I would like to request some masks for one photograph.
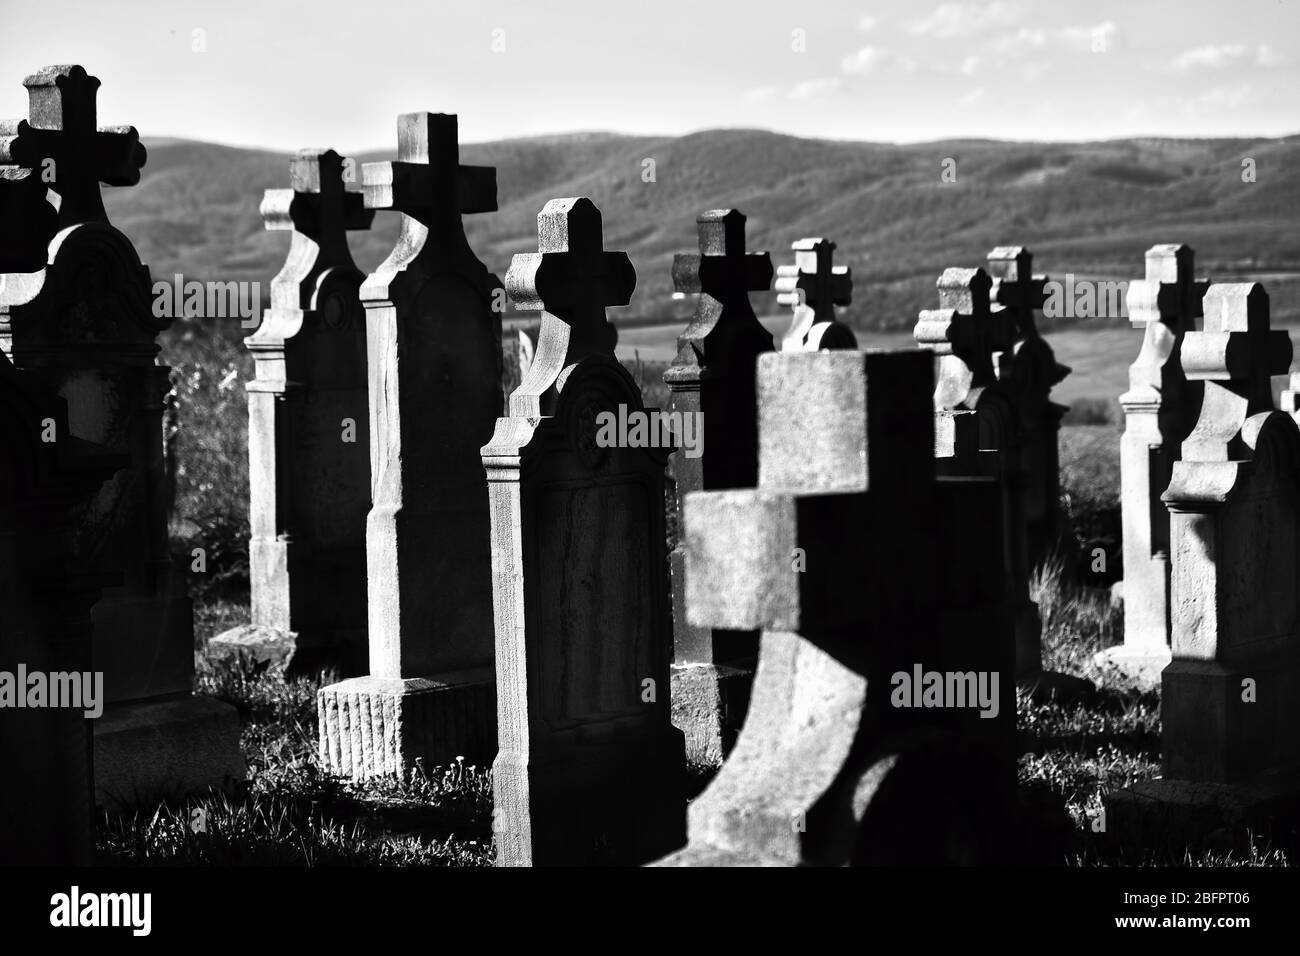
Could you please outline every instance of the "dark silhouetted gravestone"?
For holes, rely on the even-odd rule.
[[[220,634],[209,643],[212,651],[288,660],[292,672],[312,672],[329,665],[349,675],[364,673],[367,659],[366,626],[365,522],[370,503],[365,311],[357,294],[364,275],[354,264],[347,243],[347,231],[368,229],[374,216],[359,192],[346,191],[344,177],[353,166],[333,151],[304,150],[290,164],[291,188],[267,190],[260,210],[267,229],[291,231],[288,259],[271,284],[271,307],[256,332],[244,340],[255,360],[256,376],[249,384],[249,439],[251,624]]]
[[[157,336],[170,322],[154,315],[150,275],[128,238],[106,221],[98,184],[135,184],[146,155],[133,127],[96,128],[95,97],[100,82],[78,66],[48,67],[25,80],[30,100],[29,120],[12,124],[2,159],[48,174],[48,186],[61,197],[58,226],[41,272],[7,281],[0,305],[0,345],[18,369],[27,370],[66,401],[70,434],[131,459],[94,497],[78,524],[79,546],[88,566],[123,570],[123,585],[108,589],[92,611],[94,670],[103,672],[107,709],[95,725],[96,799],[103,803],[126,803],[220,783],[243,774],[238,716],[233,706],[193,695],[194,668],[192,614],[184,577],[188,567],[170,553],[167,519],[169,489],[163,458],[162,414],[169,369],[157,364]]]
[[[1124,602],[1124,644],[1098,654],[1098,666],[1111,667],[1147,686],[1158,684],[1160,672],[1170,660],[1169,549],[1169,513],[1161,497],[1169,483],[1173,463],[1181,456],[1181,443],[1197,421],[1203,385],[1185,378],[1180,357],[1184,334],[1195,330],[1208,281],[1194,279],[1194,252],[1188,245],[1156,245],[1146,251],[1146,278],[1129,284],[1126,303],[1131,323],[1145,329],[1141,350],[1129,371],[1129,390],[1120,397],[1126,420],[1121,446],[1121,504],[1123,528]]]
[[[996,373],[1000,358],[1012,349],[1018,331],[1009,310],[991,308],[991,279],[983,269],[949,268],[937,280],[941,309],[921,311],[914,334],[917,341],[937,354],[935,405],[935,450],[940,474],[950,476],[984,476],[997,478],[1002,495],[1006,601],[1015,622],[1016,675],[1023,676],[1041,673],[1041,626],[1037,607],[1030,599],[1027,554],[1027,523],[1024,499],[1027,482],[1021,449],[1022,433],[1016,391],[999,382]]]
[[[998,859],[1006,850],[1008,807],[1014,792],[1015,706],[1003,592],[998,487],[986,478],[935,479],[932,357],[926,353],[840,351],[766,354],[758,360],[761,475],[757,489],[699,492],[686,498],[687,609],[694,624],[763,630],[750,711],[736,746],[709,788],[689,806],[690,845],[659,863],[672,866],[970,862]],[[985,674],[990,718],[962,706],[917,707],[911,694],[900,697],[896,675],[912,675],[919,666],[925,672]]]
[[[604,309],[629,303],[636,277],[626,253],[604,251],[601,214],[588,198],[550,200],[538,216],[538,253],[514,256],[506,286],[518,308],[543,312],[538,344],[531,368],[482,452],[491,495],[499,735],[500,748],[494,766],[494,822],[499,866],[645,862],[681,844],[684,838],[684,749],[682,736],[669,721],[670,626],[663,503],[666,449],[601,443],[596,434],[599,415],[642,412],[641,391],[613,354],[614,335]]]
[[[70,435],[64,401],[33,385],[0,354],[0,441],[6,451],[0,457],[0,761],[7,782],[0,790],[0,864],[90,865],[93,847],[92,727],[86,712],[103,705],[93,685],[90,609],[104,587],[120,582],[120,575],[94,572],[80,562],[77,531],[86,503],[117,468],[129,462],[124,456],[108,456]],[[56,684],[77,689],[77,699],[53,701],[48,695]],[[0,205],[11,211],[8,193],[14,179],[0,180]]]
[[[836,318],[835,307],[849,305],[852,299],[852,275],[848,267],[833,265],[835,243],[825,238],[802,238],[791,245],[795,255],[795,264],[778,266],[775,286],[778,304],[791,306],[793,310],[793,323],[781,343],[782,351],[816,351],[824,349],[857,349],[857,340],[851,329]]]
[[[695,417],[699,454],[678,451],[671,460],[679,509],[686,493],[706,489],[752,487],[757,482],[757,441],[754,369],[757,356],[773,349],[772,337],[755,317],[748,292],[768,290],[773,275],[769,254],[746,252],[745,214],[734,210],[710,210],[697,217],[699,252],[674,256],[673,277],[676,291],[696,296],[694,317],[679,339],[676,360],[663,376],[671,395],[671,412]],[[690,760],[707,765],[719,762],[742,725],[757,643],[757,633],[722,631],[691,625],[686,619],[684,545],[680,541],[670,554],[673,601],[674,656],[672,672],[673,723],[683,731]]]
[[[1300,719],[1300,428],[1291,416],[1274,408],[1270,377],[1287,372],[1293,354],[1288,332],[1270,330],[1268,295],[1258,283],[1210,284],[1203,300],[1205,331],[1187,330],[1181,340],[1181,366],[1188,382],[1204,383],[1198,423],[1184,438],[1163,500],[1170,510],[1172,658],[1161,674],[1162,773],[1160,779],[1140,783],[1112,797],[1109,822],[1147,842],[1168,841],[1182,848],[1234,827],[1241,847],[1252,835],[1272,842],[1293,835],[1300,804],[1300,744],[1294,731]]]
[[[1053,350],[1038,332],[1034,314],[1044,306],[1047,277],[1033,274],[1031,251],[1022,247],[996,247],[986,256],[992,283],[990,291],[991,310],[1005,312],[1012,321],[1013,343],[1002,355],[998,370],[999,381],[1013,396],[1020,423],[1020,456],[1021,492],[1026,530],[1026,565],[1032,572],[1053,554],[1061,537],[1059,466],[1059,427],[1066,408],[1051,401],[1051,389],[1068,375],[1071,369],[1057,362]]]
[[[398,161],[365,164],[362,174],[366,208],[401,212],[401,231],[393,252],[361,285],[368,347],[371,507],[366,524],[369,674],[323,688],[318,697],[322,762],[332,771],[357,777],[410,771],[420,759],[427,767],[464,758],[485,763],[495,747],[492,580],[487,489],[479,453],[501,411],[501,284],[474,255],[465,236],[461,215],[496,209],[495,168],[460,166],[456,116],[414,112],[398,118]]]

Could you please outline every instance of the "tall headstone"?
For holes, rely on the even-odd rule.
[[[170,553],[167,512],[169,492],[165,466],[162,416],[169,369],[157,363],[157,337],[170,320],[154,316],[151,279],[129,239],[107,221],[98,185],[136,183],[146,154],[133,127],[96,128],[97,80],[79,66],[55,66],[27,77],[31,118],[14,124],[0,159],[36,171],[48,171],[49,187],[60,196],[58,231],[49,245],[46,263],[39,272],[6,283],[0,297],[0,345],[18,369],[29,370],[67,403],[69,429],[74,436],[130,457],[130,464],[101,487],[78,527],[87,565],[123,569],[123,585],[108,589],[92,611],[94,670],[103,672],[107,709],[95,726],[96,799],[102,803],[126,803],[225,782],[243,775],[237,714],[233,706],[193,695],[194,666],[192,616],[185,578],[187,566]]]
[[[988,269],[992,282],[990,297],[993,312],[1004,311],[1012,321],[1013,337],[1011,348],[1003,352],[997,371],[999,381],[1013,394],[1019,419],[1020,472],[1024,481],[1021,491],[1026,528],[1026,564],[1031,573],[1056,550],[1062,531],[1059,503],[1059,424],[1067,408],[1050,400],[1051,389],[1068,375],[1071,369],[1057,362],[1053,350],[1037,329],[1034,312],[1043,309],[1047,276],[1033,274],[1031,251],[1022,247],[996,247],[987,254]]]
[[[1205,331],[1187,331],[1181,342],[1181,365],[1188,381],[1205,383],[1198,423],[1184,439],[1164,499],[1170,510],[1172,661],[1161,673],[1162,778],[1141,784],[1119,798],[1121,815],[1158,813],[1168,834],[1194,839],[1225,825],[1250,826],[1266,837],[1270,814],[1289,805],[1292,818],[1300,795],[1300,742],[1293,730],[1300,724],[1300,426],[1273,405],[1270,376],[1286,373],[1293,354],[1288,332],[1269,330],[1269,296],[1258,283],[1212,284],[1203,298]]]
[[[1036,604],[1030,600],[1025,488],[1028,483],[1021,446],[1021,423],[1016,391],[1000,382],[995,371],[1015,343],[1017,331],[1011,311],[991,307],[992,280],[983,269],[949,268],[937,280],[941,309],[921,311],[913,334],[918,343],[936,352],[937,377],[934,395],[935,451],[940,475],[995,477],[1001,489],[1006,597],[1015,619],[1016,676],[1027,679],[1041,672],[1041,625]]]
[[[82,563],[77,532],[88,502],[126,457],[109,457],[69,432],[66,403],[20,372],[0,353],[0,526],[0,766],[4,766],[6,784],[0,787],[0,864],[88,865],[91,861],[93,793],[91,716],[101,703],[93,682],[90,609],[104,587],[120,582],[120,575],[96,572]],[[8,167],[0,169],[0,290],[30,274],[26,268],[44,263],[45,247],[55,228],[55,210],[46,200],[46,189],[37,171]],[[51,687],[75,689],[77,700],[50,700]]]
[[[927,352],[828,352],[767,354],[758,360],[761,457],[758,489],[698,492],[686,499],[688,614],[693,621],[717,627],[762,629],[762,643],[749,714],[735,748],[707,790],[689,805],[689,846],[658,863],[671,866],[970,862],[996,860],[1004,849],[1014,780],[1015,721],[1012,641],[1003,599],[999,491],[991,478],[935,479],[932,357]],[[931,673],[954,691],[961,674],[964,696],[920,697],[923,674]],[[986,717],[975,704],[976,684],[986,690]]]
[[[1180,358],[1184,334],[1195,330],[1208,282],[1193,278],[1194,252],[1186,245],[1156,245],[1146,251],[1146,279],[1132,282],[1126,296],[1130,322],[1145,329],[1141,351],[1129,371],[1130,389],[1119,398],[1127,419],[1121,443],[1121,506],[1123,529],[1124,601],[1124,643],[1097,655],[1098,666],[1111,667],[1147,686],[1158,684],[1160,672],[1170,660],[1169,515],[1161,496],[1169,484],[1173,462],[1181,457],[1181,444],[1198,419],[1203,383],[1186,379]]]
[[[684,748],[682,734],[671,725],[669,704],[670,622],[663,502],[666,449],[621,440],[611,445],[598,438],[597,420],[606,413],[640,421],[644,410],[640,389],[614,355],[614,334],[604,309],[629,303],[636,275],[626,254],[604,250],[601,213],[588,198],[551,199],[538,215],[538,253],[516,255],[507,274],[507,289],[518,308],[542,312],[535,361],[482,453],[491,496],[499,745],[493,771],[498,866],[646,862],[684,842]]]
[[[212,639],[211,648],[218,653],[244,651],[286,659],[294,671],[309,672],[330,665],[351,676],[366,669],[366,604],[365,523],[370,504],[365,312],[357,294],[364,276],[351,259],[346,232],[369,228],[375,212],[364,208],[362,194],[345,190],[345,172],[353,167],[333,150],[303,150],[290,164],[291,188],[266,190],[260,211],[267,229],[291,232],[288,258],[271,285],[271,306],[258,329],[244,341],[255,360],[256,377],[248,384],[249,438],[251,626],[236,628]]]
[[[768,254],[746,252],[746,216],[737,209],[704,211],[697,219],[699,252],[674,255],[673,282],[677,292],[695,295],[695,315],[678,340],[677,358],[663,376],[671,396],[670,412],[696,420],[697,449],[676,451],[672,462],[679,515],[684,495],[696,490],[753,487],[757,480],[758,447],[754,373],[756,357],[773,349],[772,337],[757,319],[749,300],[749,291],[766,291],[772,282],[772,266]],[[736,632],[692,625],[686,617],[684,542],[679,541],[670,554],[674,641],[672,676],[673,723],[684,733],[688,756],[694,763],[718,764],[743,722],[758,637],[754,631]]]
[[[456,115],[412,112],[398,117],[398,161],[363,165],[365,207],[402,213],[401,231],[393,252],[361,285],[368,349],[371,506],[366,525],[369,674],[322,688],[318,697],[322,762],[333,772],[354,777],[408,773],[420,760],[427,766],[465,759],[483,762],[492,756],[495,739],[492,580],[487,492],[479,452],[501,410],[501,284],[474,255],[465,236],[461,215],[496,210],[495,168],[460,165]]]
[[[781,350],[786,351],[817,351],[823,349],[857,349],[857,340],[851,329],[836,318],[835,307],[850,304],[852,288],[851,270],[846,266],[835,266],[832,261],[836,243],[824,238],[802,238],[791,245],[796,258],[793,265],[782,265],[777,268],[775,287],[778,304],[791,306],[793,310],[792,324],[782,341]]]

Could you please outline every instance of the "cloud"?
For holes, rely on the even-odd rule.
[[[959,73],[970,76],[989,68],[1012,66],[1016,60],[1023,60],[1033,54],[1042,54],[1060,51],[1087,52],[1106,52],[1114,47],[1118,31],[1116,24],[1110,20],[1091,26],[1073,26],[1055,29],[1021,27],[1016,32],[1003,35],[984,44],[982,55],[968,55],[959,65]],[[1050,64],[1029,61],[1023,72],[1029,78],[1034,78],[1046,72]]]
[[[877,18],[869,15],[864,15],[857,21],[857,29],[863,32],[869,32],[875,29],[878,24]]]
[[[1117,35],[1117,25],[1110,20],[1091,26],[1073,26],[1056,29],[1047,29],[1022,27],[1015,33],[998,38],[989,44],[989,48],[993,53],[1006,57],[1014,57],[1050,49],[1071,50],[1081,52],[1095,51],[1100,52],[1111,48]]]
[[[779,87],[772,85],[766,85],[751,89],[742,95],[741,99],[744,104],[757,104],[765,102],[769,100],[779,92]]]
[[[966,106],[973,105],[985,97],[985,89],[981,87],[970,91],[962,96],[957,101],[959,105]]]
[[[1187,50],[1175,57],[1164,66],[1168,72],[1182,73],[1200,70],[1216,70],[1234,66],[1251,65],[1267,68],[1281,65],[1284,61],[1273,49],[1263,44],[1254,47],[1244,44],[1209,45]]]
[[[795,85],[787,94],[787,99],[809,99],[821,93],[832,91],[840,86],[840,79],[836,77],[819,78],[803,81]]]
[[[995,27],[1010,25],[1021,17],[1020,5],[1002,0],[992,0],[988,4],[950,2],[942,4],[927,16],[911,22],[906,29],[914,35],[941,38],[966,36]]]
[[[871,74],[886,68],[891,68],[904,72],[915,72],[917,65],[912,59],[880,47],[865,46],[842,60],[841,66],[844,73],[863,75]]]

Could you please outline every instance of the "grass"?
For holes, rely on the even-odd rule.
[[[100,863],[145,865],[402,866],[486,866],[492,861],[490,769],[457,763],[447,767],[419,768],[405,780],[381,779],[355,784],[322,773],[317,756],[316,690],[334,675],[286,680],[281,672],[243,660],[217,665],[201,657],[196,690],[234,704],[245,719],[240,744],[249,768],[247,778],[232,794],[212,792],[181,802],[140,809],[130,814],[100,813],[97,854]],[[238,605],[207,616],[210,621],[239,614]]]
[[[237,705],[245,722],[240,744],[249,768],[247,780],[230,795],[215,792],[122,815],[100,815],[97,852],[101,863],[137,865],[418,866],[486,866],[493,860],[491,769],[464,765],[421,768],[402,781],[391,777],[353,784],[322,773],[317,754],[316,690],[334,678],[330,673],[287,681],[281,672],[243,660],[218,665],[201,656],[196,690]],[[1157,692],[1143,692],[1093,668],[1091,655],[1122,638],[1122,615],[1105,590],[1071,583],[1059,559],[1040,569],[1032,589],[1043,619],[1045,666],[1097,682],[1099,692],[1083,700],[1035,700],[1023,690],[1017,694],[1018,730],[1023,744],[1017,779],[1032,826],[1055,830],[1056,861],[1074,865],[1283,866],[1289,861],[1282,850],[1252,843],[1245,852],[1201,851],[1175,854],[1119,848],[1093,828],[1105,794],[1159,774],[1159,698]],[[248,612],[241,603],[221,600],[199,604],[200,641]],[[691,792],[704,789],[710,769],[695,767]]]

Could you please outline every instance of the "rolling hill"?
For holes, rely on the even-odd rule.
[[[844,317],[861,329],[898,329],[913,325],[917,310],[935,306],[934,281],[947,265],[980,265],[987,250],[1002,243],[1030,246],[1039,272],[1131,279],[1141,276],[1143,250],[1157,242],[1186,242],[1198,251],[1198,272],[1215,278],[1266,275],[1277,322],[1300,320],[1300,229],[1300,135],[1275,140],[1129,140],[1089,143],[1023,143],[971,140],[902,145],[804,139],[756,130],[715,130],[661,138],[592,133],[464,145],[462,162],[497,166],[499,212],[466,218],[471,243],[492,270],[503,276],[512,254],[536,249],[536,213],[553,196],[587,195],[604,210],[606,248],[627,249],[638,271],[638,291],[630,308],[610,312],[617,322],[682,318],[690,305],[670,299],[672,253],[696,248],[694,217],[704,209],[734,205],[749,215],[750,250],[769,249],[776,264],[790,260],[789,243],[805,235],[826,235],[839,243],[838,261],[853,267],[856,299]],[[264,231],[257,211],[263,189],[287,185],[285,154],[173,139],[146,141],[150,156],[137,188],[106,190],[110,218],[133,239],[157,278],[261,280],[265,297],[288,248],[286,236]],[[377,265],[390,249],[399,224],[397,215],[380,212],[372,231],[351,236],[354,253],[363,269]],[[1257,182],[1241,182],[1242,158],[1255,159]],[[947,157],[956,161],[956,182],[941,183],[941,165]],[[776,313],[776,304],[755,294],[756,309]],[[645,159],[654,159],[654,182],[642,181]],[[388,152],[359,155],[359,161],[392,158]]]

